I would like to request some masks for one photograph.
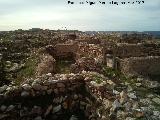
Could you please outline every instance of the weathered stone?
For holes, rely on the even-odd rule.
[[[128,117],[124,120],[136,120],[136,118]]]
[[[117,113],[117,119],[122,120],[124,120],[126,116],[126,113],[123,111],[119,110]]]
[[[31,114],[36,114],[41,115],[42,113],[42,108],[39,106],[34,106],[31,111]]]
[[[27,97],[31,94],[29,92],[25,91],[24,90],[21,94],[22,97]]]
[[[123,106],[124,106],[126,111],[129,112],[130,112],[132,108],[132,104],[130,102],[126,102]]]
[[[34,120],[42,120],[42,117],[40,116],[36,116],[38,117],[34,118]]]
[[[68,103],[67,102],[63,102],[63,104],[62,104],[64,109],[68,109]]]
[[[153,98],[152,101],[158,104],[160,104],[160,98],[156,97],[157,98]]]
[[[128,98],[127,93],[124,91],[123,90],[120,94],[120,103],[124,103],[127,102]]]
[[[149,98],[153,98],[155,96],[152,94],[148,94],[147,97]]]
[[[142,86],[142,83],[136,83],[137,88],[138,87]]]
[[[76,94],[74,94],[74,98],[75,100],[78,99],[78,95]]]
[[[135,113],[135,117],[140,118],[144,117],[144,113],[141,111],[136,111]]]
[[[29,91],[32,87],[28,84],[24,84],[23,86],[22,84],[22,88],[25,90]]]
[[[128,97],[132,99],[137,99],[137,95],[136,97],[135,93],[128,93]]]
[[[60,93],[61,92],[65,92],[65,88],[59,88]]]
[[[153,111],[153,115],[154,115],[160,118],[160,111]]]
[[[53,107],[51,104],[47,109],[44,115],[45,116],[47,116],[51,111]]]
[[[110,109],[112,106],[112,102],[107,99],[103,100],[103,102],[105,109]]]
[[[78,118],[74,115],[72,115],[69,120],[78,120]]]
[[[156,82],[158,81],[154,81],[146,80],[146,83],[143,85],[146,85],[146,87],[151,88],[158,88],[160,85],[160,83]]]
[[[58,94],[59,92],[57,88],[56,88],[53,90],[55,94]]]
[[[0,93],[2,93],[6,90],[8,86],[7,85],[3,85],[5,86],[0,87]]]
[[[50,95],[53,91],[54,90],[50,89],[48,91],[47,89],[47,94],[49,94]]]
[[[65,85],[62,83],[57,83],[57,87],[60,88],[65,88]]]
[[[112,106],[113,110],[115,110],[121,107],[122,107],[122,106],[118,100],[117,98],[113,103]]]
[[[118,95],[121,93],[119,92],[118,91],[113,89],[113,94]]]
[[[33,89],[36,90],[41,90],[42,88],[43,87],[39,84],[34,82],[32,84]]]
[[[133,90],[133,89],[129,84],[127,87],[127,91],[130,92],[134,91]]]
[[[148,115],[153,115],[153,109],[151,109],[148,107],[141,107],[141,111],[142,111]]]
[[[53,99],[53,103],[57,103],[56,104],[60,103],[60,98],[58,97]]]
[[[53,111],[52,112],[53,114],[59,112],[61,109],[61,105],[57,105],[59,106],[53,107]]]
[[[38,72],[36,72],[38,76],[40,76],[44,74],[52,73],[56,72],[55,69],[55,64],[56,60],[50,55],[47,54],[42,56],[41,63],[39,63],[36,71]]]
[[[16,107],[13,105],[11,105],[9,106],[8,107],[6,111],[8,112],[11,111]]]
[[[150,99],[148,98],[144,99],[140,99],[140,102],[144,105],[148,105],[152,103]]]
[[[135,101],[133,101],[132,104],[132,109],[137,110],[135,109],[139,109],[140,105],[139,107],[139,102]]]
[[[5,120],[6,117],[6,120],[9,115],[10,114],[0,114],[0,120],[4,120],[3,119]]]
[[[4,112],[7,108],[7,106],[3,105],[1,105],[0,110],[0,111]]]

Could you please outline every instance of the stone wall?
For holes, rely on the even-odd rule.
[[[133,74],[148,75],[160,75],[160,57],[158,56],[150,56],[146,57],[133,57],[122,59],[121,60],[119,66],[120,64],[119,68],[123,73],[128,74]]]
[[[125,57],[129,57],[136,56],[137,57],[145,55],[144,54],[142,51],[143,47],[142,49],[142,45],[138,44],[117,44],[116,49],[115,47],[113,51],[115,51],[115,56],[124,58]]]
[[[77,58],[86,57],[98,58],[101,59],[102,57],[102,47],[98,45],[84,43],[80,43],[82,44],[79,44],[79,48],[78,49],[76,58],[79,59]]]
[[[83,75],[77,74],[57,74],[53,77],[49,74],[37,78],[33,80],[34,79],[29,79],[24,83],[19,86],[11,86],[9,87],[5,86],[0,89],[1,96],[0,94],[0,119],[3,120],[15,120],[19,119],[24,120],[43,120],[41,119],[50,120],[52,119],[57,120],[63,120],[76,119],[77,116],[79,120],[80,119],[90,119],[94,118],[96,113],[93,106],[93,102],[90,97],[85,90],[84,85],[84,79]]]
[[[126,44],[118,43],[117,45],[113,50],[115,54],[116,57],[126,58],[127,57],[133,57],[148,56],[159,56],[160,54],[160,45],[158,44]]]
[[[84,43],[84,42],[88,44],[100,44],[101,42],[101,40],[97,39],[76,39],[76,41]]]
[[[78,44],[75,42],[71,43],[65,44],[58,44],[55,46],[56,56],[57,57],[66,57],[71,55],[71,54],[75,55],[77,51],[78,47]]]

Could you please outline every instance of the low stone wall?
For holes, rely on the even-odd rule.
[[[56,54],[55,52],[57,58],[58,57],[68,57],[66,56],[72,57],[69,55],[73,54],[77,54],[76,53],[78,49],[78,44],[74,42],[73,43],[65,44],[57,44],[55,47]]]
[[[122,59],[121,58],[120,65],[120,69],[123,73],[127,74],[131,74],[135,75],[133,74],[148,75],[160,75],[160,57],[158,56],[150,56],[148,57],[133,57]]]
[[[13,86],[9,87],[5,86],[0,89],[0,94],[1,92],[0,99],[0,119],[3,120],[15,120],[19,119],[24,120],[41,120],[43,119],[48,120],[52,119],[59,120],[76,119],[77,116],[80,119],[88,119],[97,118],[96,115],[95,108],[89,94],[85,91],[84,84],[84,76],[80,74],[56,74],[56,75],[52,77],[50,73],[46,75],[38,78],[34,80],[32,79],[27,80],[26,82],[19,86]]]
[[[100,44],[101,42],[101,40],[97,39],[76,39],[76,41],[89,44]]]
[[[141,43],[137,44],[132,44],[118,43],[116,47],[113,50],[115,54],[116,57],[126,58],[129,57],[134,57],[149,56],[159,56],[160,54],[160,45],[158,44],[141,44],[143,43],[139,44]]]
[[[115,51],[115,55],[118,57],[123,57],[121,58],[128,57],[136,56],[137,57],[146,55],[141,51],[143,50],[142,45],[136,44],[117,44],[117,45],[116,49],[115,47],[113,51]]]

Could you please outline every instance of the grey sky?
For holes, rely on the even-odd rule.
[[[34,27],[53,29],[62,29],[62,27],[67,27],[68,29],[91,30],[135,30],[139,31],[152,30],[160,30],[160,0],[144,0],[146,3],[139,5],[121,5],[117,6],[108,4],[104,5],[97,4],[97,5],[90,6],[86,4],[84,5],[77,4],[73,5],[68,5],[66,0],[0,0],[0,30],[12,30],[21,28],[23,29],[36,28]],[[114,0],[117,1],[135,1],[133,0]],[[71,0],[79,2],[85,0]],[[108,2],[113,0],[102,0]],[[99,1],[97,0],[91,0],[94,1]]]

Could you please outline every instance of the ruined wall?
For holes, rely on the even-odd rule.
[[[59,57],[61,56],[64,57],[62,56],[66,57],[71,55],[72,54],[76,54],[78,48],[78,44],[74,42],[73,43],[63,44],[58,44],[55,46],[56,56]]]
[[[84,43],[80,43],[82,44],[79,44],[79,48],[78,49],[76,58],[79,59],[77,58],[85,57],[100,58],[102,58],[102,47],[101,47],[97,45]]]
[[[142,56],[145,54],[142,52],[142,48],[143,49],[141,45],[137,44],[117,44],[116,48],[114,48],[116,49],[112,51],[115,51],[115,55],[118,57],[123,57],[121,58],[127,57],[136,56],[137,57]]]
[[[120,62],[120,69],[123,73],[128,74],[133,74],[148,75],[160,75],[160,57],[158,56],[152,57],[154,56],[150,56],[146,57],[133,57],[122,59]]]
[[[72,72],[74,73],[78,73],[82,71],[95,71],[100,72],[101,70],[101,64],[96,61],[97,60],[93,58],[83,57],[81,58],[77,60],[76,60],[75,64],[72,64],[71,69]]]
[[[96,114],[95,110],[93,109],[92,104],[93,104],[88,95],[86,97],[84,90],[85,92],[84,85],[84,78],[82,75],[78,74],[56,74],[56,75],[52,77],[52,76],[45,75],[36,79],[30,79],[28,80],[24,83],[19,86],[4,86],[3,89],[1,87],[0,104],[0,119],[3,120],[15,120],[19,119],[24,120],[43,120],[41,119],[49,120],[53,119],[54,120],[67,120],[74,119],[73,115],[79,118],[80,119],[87,120],[87,118],[90,118],[97,117],[92,114]],[[82,114],[79,113],[83,110]]]
[[[118,43],[117,45],[113,50],[115,54],[115,56],[123,58],[129,57],[133,57],[148,56],[159,56],[160,54],[160,45],[158,44],[126,44]]]
[[[101,42],[101,40],[97,39],[76,39],[76,41],[81,42],[86,42],[88,44],[100,44]]]

